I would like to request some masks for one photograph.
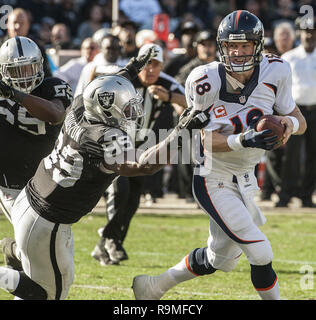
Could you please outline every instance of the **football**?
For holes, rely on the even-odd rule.
[[[277,116],[271,115],[265,115],[260,117],[257,123],[255,128],[257,132],[263,131],[267,129],[272,129],[272,133],[268,135],[271,136],[277,135],[278,137],[278,142],[274,147],[273,149],[278,149],[281,145],[282,139],[285,128],[286,127],[282,124],[281,124],[280,120]]]

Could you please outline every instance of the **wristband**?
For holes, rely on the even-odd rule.
[[[227,139],[227,143],[231,150],[236,151],[240,150],[244,148],[242,144],[241,143],[240,138],[240,134],[237,134],[233,135],[229,135]]]
[[[299,127],[299,122],[296,117],[291,116],[287,116],[290,120],[291,118],[292,124],[293,122],[293,127],[292,134],[294,134],[298,131]]]

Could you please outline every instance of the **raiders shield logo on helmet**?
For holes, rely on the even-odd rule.
[[[98,101],[101,106],[105,109],[109,109],[112,105],[114,101],[114,92],[103,92],[98,94]]]

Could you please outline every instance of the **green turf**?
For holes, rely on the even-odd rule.
[[[89,215],[73,226],[75,241],[75,278],[74,283],[69,292],[68,299],[75,300],[134,300],[131,285],[133,277],[139,274],[157,275],[178,262],[192,249],[205,246],[208,234],[208,219],[205,214],[180,216],[162,215],[143,215],[137,214],[132,221],[126,241],[124,245],[129,255],[129,260],[122,262],[120,266],[101,267],[90,255],[98,239],[97,229],[105,223],[105,217]],[[262,229],[270,240],[274,253],[274,259],[273,266],[278,276],[282,298],[291,300],[316,299],[316,284],[308,282],[313,285],[311,289],[305,289],[301,287],[307,274],[301,273],[308,268],[313,271],[316,267],[316,213],[303,213],[298,212],[284,214],[277,211],[267,215],[267,223]],[[259,298],[250,281],[250,269],[247,258],[243,255],[234,271],[227,273],[219,271],[209,276],[205,276],[183,283],[172,289],[162,299],[185,300],[195,299],[204,300],[253,300]],[[11,226],[1,214],[0,219],[0,237],[12,236],[13,231]],[[0,289],[0,300],[12,299],[12,296]],[[0,255],[0,264],[3,265],[3,257]]]

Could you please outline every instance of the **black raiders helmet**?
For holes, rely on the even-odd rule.
[[[250,70],[260,63],[262,59],[262,52],[264,45],[264,30],[262,22],[253,14],[245,10],[237,10],[226,16],[221,22],[218,29],[217,38],[217,42],[220,55],[220,59],[227,71],[238,72],[242,72]],[[226,43],[231,42],[245,42],[248,41],[255,41],[254,51],[250,60],[239,65],[232,63],[227,53]],[[248,56],[242,56],[246,59]]]

